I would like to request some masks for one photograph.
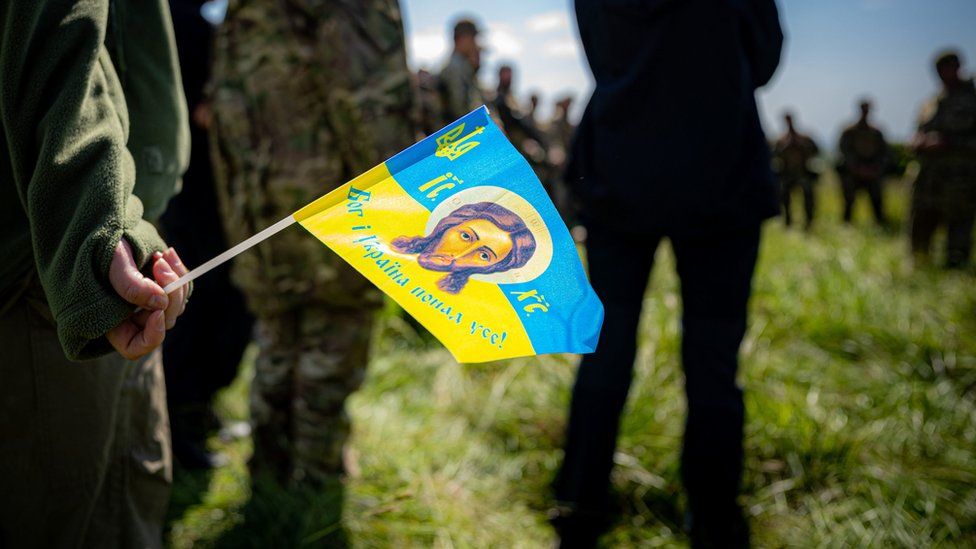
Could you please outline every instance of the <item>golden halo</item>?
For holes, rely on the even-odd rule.
[[[552,239],[542,217],[531,204],[515,192],[496,186],[477,186],[456,193],[436,206],[432,211],[426,225],[425,234],[431,234],[439,221],[461,206],[482,202],[490,202],[506,208],[520,217],[532,234],[536,243],[536,249],[526,264],[521,267],[501,272],[471,275],[471,279],[498,284],[507,284],[527,282],[536,278],[546,271],[551,261],[553,253]]]

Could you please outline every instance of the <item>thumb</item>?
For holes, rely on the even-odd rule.
[[[164,309],[167,305],[168,299],[162,288],[152,280],[142,275],[135,262],[130,245],[123,238],[115,249],[110,267],[109,276],[110,283],[115,291],[125,300],[134,305],[147,309]]]

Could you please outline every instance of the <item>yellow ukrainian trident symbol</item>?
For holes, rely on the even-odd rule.
[[[478,126],[472,131],[466,135],[461,136],[465,127],[465,123],[461,123],[441,136],[436,138],[437,148],[435,154],[438,157],[445,157],[452,161],[456,159],[480,144],[478,141],[467,141],[472,137],[482,133],[486,127]]]

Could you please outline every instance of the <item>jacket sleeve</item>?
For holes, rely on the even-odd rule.
[[[142,266],[154,250],[165,247],[153,226],[142,218],[143,204],[133,195],[134,163],[126,148],[128,121],[122,89],[104,44],[109,1],[38,0],[6,2],[0,8],[3,41],[0,45],[0,117],[7,139],[18,197],[29,221],[36,270],[55,321],[66,356],[79,360],[104,354],[111,350],[103,335],[129,315],[133,309],[112,290],[107,275],[115,246],[124,237],[131,244],[138,263]]]

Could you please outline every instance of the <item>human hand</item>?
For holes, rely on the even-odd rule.
[[[209,102],[202,102],[197,105],[192,114],[192,122],[200,128],[206,130],[210,129],[213,117],[212,109]]]
[[[165,336],[166,323],[165,310],[169,305],[169,298],[158,283],[142,275],[135,262],[130,245],[123,238],[116,247],[110,267],[109,278],[111,286],[124,300],[144,310],[132,315],[106,334],[108,341],[119,354],[128,359],[133,360],[151,352],[161,344]]]
[[[913,139],[912,146],[916,151],[923,152],[928,152],[937,151],[946,148],[947,144],[945,140],[939,132],[919,132]]]
[[[107,338],[112,346],[125,358],[133,360],[152,352],[164,341],[166,330],[174,327],[177,317],[183,312],[189,289],[185,284],[167,296],[162,288],[176,280],[188,271],[173,248],[153,254],[153,273],[155,281],[142,276],[135,264],[129,245],[124,240],[117,246],[110,271],[110,280],[114,289],[127,301],[142,308],[109,332]]]

